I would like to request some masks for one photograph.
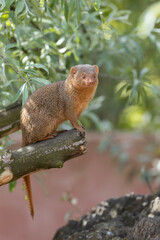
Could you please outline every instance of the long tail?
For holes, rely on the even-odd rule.
[[[34,216],[34,211],[33,202],[32,195],[31,186],[30,175],[26,175],[28,176],[23,177],[25,192],[26,190],[27,200],[29,205],[30,211],[30,213],[33,219]]]

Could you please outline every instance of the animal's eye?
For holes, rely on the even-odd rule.
[[[84,75],[82,75],[82,78],[85,79],[87,77]]]
[[[93,77],[96,78],[96,75],[94,73]]]

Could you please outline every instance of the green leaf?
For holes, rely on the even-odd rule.
[[[140,71],[140,78],[142,79],[146,73],[147,74],[149,71],[149,69],[148,68],[142,68]]]
[[[159,18],[160,14],[160,2],[158,1],[156,1],[148,7],[146,9],[141,15],[140,17],[138,26],[137,31],[137,35],[141,38],[145,38],[149,36],[151,32],[154,28],[156,23],[156,20]]]
[[[27,9],[30,14],[32,15],[36,15],[38,17],[42,16],[42,12],[40,6],[40,1],[34,0],[30,1],[26,1],[31,3],[27,5],[30,5],[30,8]],[[42,2],[41,5],[43,4]],[[32,8],[32,12],[31,10]]]
[[[116,144],[111,145],[111,147],[110,152],[113,157],[116,157],[114,156],[119,155],[120,151],[121,150],[119,145],[115,143]]]
[[[148,170],[144,167],[142,167],[141,170],[141,176],[142,180],[146,183],[150,183],[152,181],[152,177],[153,177],[151,173],[152,172]]]
[[[58,0],[52,0],[51,2],[50,0],[49,7],[50,8],[52,8],[53,9]]]
[[[109,146],[111,141],[110,142],[109,137],[108,139],[107,137],[103,139],[100,143],[98,147],[98,151],[100,152],[104,152]]]
[[[0,32],[0,41],[4,43],[5,43],[5,41],[4,37]]]
[[[80,24],[81,18],[81,14],[80,1],[78,0],[76,0],[76,6],[77,16],[77,20],[78,24]]]
[[[69,10],[68,6],[67,1],[65,0],[64,11],[65,9],[65,17],[67,23],[68,21]]]
[[[148,86],[147,86],[152,92],[154,96],[159,97],[160,97],[160,87],[152,84]]]
[[[75,0],[73,0],[70,2],[69,11],[69,20],[70,20],[75,9]]]
[[[24,90],[25,84],[25,82],[20,88],[17,93],[13,100],[15,103],[17,101],[22,94]]]
[[[95,10],[98,11],[99,9],[98,10],[98,6],[97,2],[94,2],[93,7],[94,5]]]
[[[32,78],[31,80],[35,83],[39,83],[41,85],[47,85],[52,83],[48,80],[41,78]]]
[[[131,91],[131,93],[129,99],[129,103],[133,103],[132,102],[135,98],[137,94],[137,86],[135,85],[133,85],[133,87]]]
[[[36,76],[40,76],[39,75],[35,70],[31,69],[24,69],[22,70],[21,68],[21,72],[26,72],[24,73],[32,74]]]
[[[62,8],[64,4],[64,0],[61,0],[61,8]]]
[[[97,4],[98,10],[100,8],[101,4],[101,0],[97,0],[97,2],[96,0]]]
[[[7,0],[5,5],[5,9],[9,9],[9,8],[15,0]]]
[[[22,105],[24,106],[25,103],[28,98],[28,87],[26,82],[23,90],[22,99]]]
[[[120,97],[125,89],[126,89],[128,84],[125,84],[119,89],[118,90],[116,93],[118,97]]]
[[[41,64],[36,64],[38,63],[29,65],[30,67],[34,66],[32,67],[40,68],[44,70],[49,74],[49,72],[46,66],[45,66]]]
[[[137,78],[138,76],[138,74],[136,70],[134,69],[132,69],[133,78]]]
[[[5,0],[0,0],[0,6],[1,4],[0,11],[5,7]]]
[[[87,108],[82,114],[83,115],[84,115],[89,112],[95,110],[99,109],[102,105],[103,101],[105,100],[105,96],[100,96],[98,97],[93,99]]]
[[[9,183],[9,191],[12,192],[15,188],[17,181],[13,181]]]
[[[0,88],[4,88],[9,86],[12,82],[16,82],[20,80],[17,79],[13,79],[0,86]]]
[[[137,56],[137,58],[140,62],[141,61],[143,56],[141,47],[139,45],[137,42],[131,39],[130,41],[134,48],[135,48],[136,52],[135,52]]]
[[[0,93],[1,97],[3,95],[11,101],[13,101],[13,97],[9,92],[5,91],[1,91],[1,95]]]
[[[89,112],[85,115],[88,117],[92,120],[99,131],[103,130],[101,128],[100,120],[98,116],[96,114],[92,112]]]
[[[48,15],[50,18],[54,18],[53,9],[51,7],[47,7],[47,11]]]
[[[17,44],[15,43],[11,44],[9,44],[5,46],[5,51],[9,50],[9,49],[17,47]]]
[[[17,15],[23,11],[25,5],[25,1],[24,0],[20,0],[22,1],[19,1],[16,7],[15,12],[15,16],[17,19]]]

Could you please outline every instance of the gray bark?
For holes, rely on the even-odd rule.
[[[39,171],[43,169],[57,168],[61,168],[66,161],[70,159],[81,155],[86,152],[86,141],[85,137],[81,136],[80,131],[73,129],[68,131],[64,131],[63,133],[59,133],[57,136],[52,139],[50,139],[33,144],[23,147],[17,150],[11,151],[6,153],[0,157],[0,186],[22,177],[33,172]]]
[[[17,102],[13,104],[0,111],[0,138],[5,136],[16,131],[20,129],[20,116],[21,106],[21,102]]]

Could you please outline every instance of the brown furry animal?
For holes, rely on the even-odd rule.
[[[83,110],[87,107],[94,95],[98,84],[98,78],[97,76],[99,71],[98,66],[94,65],[84,64],[86,65],[78,65],[71,68],[70,73],[68,77],[65,81],[61,81],[54,83],[41,87],[37,90],[29,97],[21,111],[21,118],[22,140],[22,146],[24,146],[52,137],[56,134],[56,130],[59,125],[66,120],[70,120],[73,127],[77,129],[84,135],[84,130],[82,126],[78,124],[78,119]],[[34,212],[31,189],[30,180],[30,176],[28,175],[24,177],[25,187],[32,217],[34,216]]]

